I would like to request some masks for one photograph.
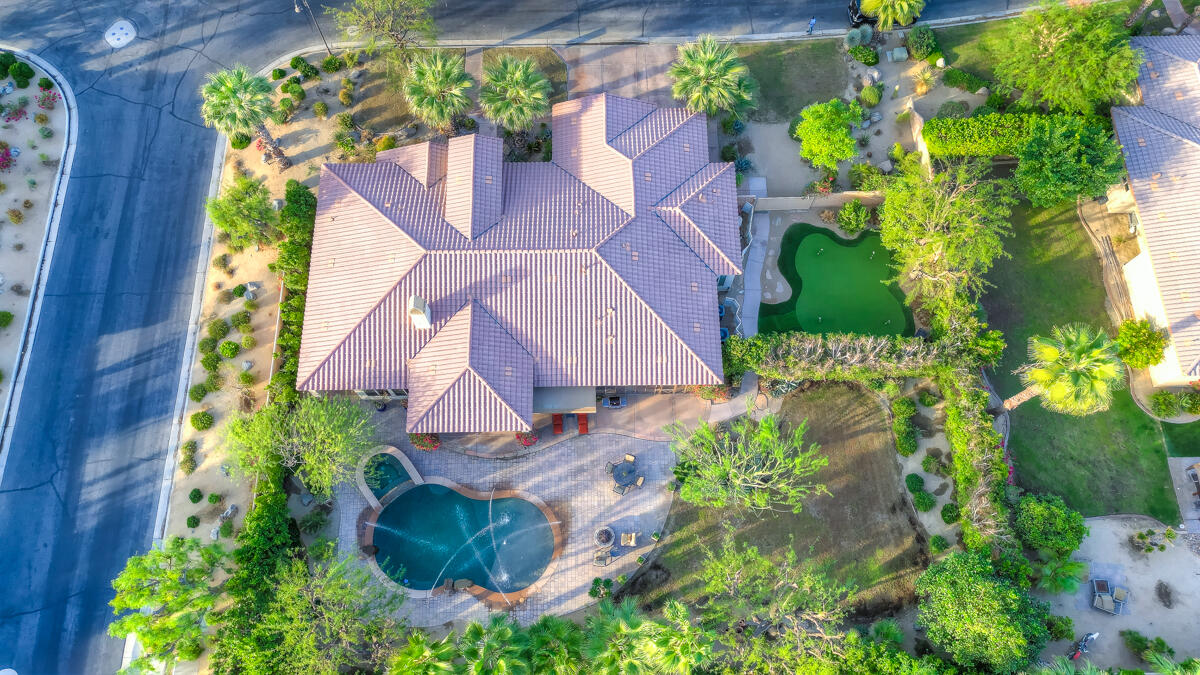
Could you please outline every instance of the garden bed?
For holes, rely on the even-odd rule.
[[[0,127],[0,141],[10,147],[7,151],[0,149],[0,155],[18,151],[20,156],[0,159],[0,163],[12,162],[7,169],[0,169],[0,212],[0,277],[0,392],[9,388],[40,262],[41,249],[52,207],[53,192],[68,133],[68,108],[57,85],[43,91],[38,82],[48,74],[30,63],[33,72],[29,84],[0,97],[0,106],[5,106]],[[14,81],[14,77],[2,77],[0,87]]]
[[[702,582],[696,574],[704,558],[704,548],[718,549],[730,525],[737,541],[755,546],[769,558],[781,560],[789,546],[802,559],[822,567],[831,578],[855,583],[860,592],[852,599],[858,616],[883,616],[913,600],[913,583],[928,562],[927,545],[901,487],[902,483],[888,421],[876,395],[854,385],[830,384],[816,385],[789,395],[782,402],[781,416],[789,425],[808,419],[807,442],[818,442],[831,461],[816,476],[833,494],[810,499],[801,514],[771,513],[759,517],[742,511],[697,507],[676,498],[667,525],[668,533],[655,564],[630,582],[644,603],[656,606],[672,596],[690,605],[701,601]]]

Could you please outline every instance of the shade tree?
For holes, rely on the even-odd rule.
[[[1098,126],[1089,124],[1082,118],[1070,116],[1038,116],[1029,126],[1028,137],[1019,153],[1019,161],[1015,174],[1016,185],[1034,206],[1046,207],[1083,197],[1098,197],[1104,194],[1110,186],[1120,181],[1125,172],[1122,153],[1109,132]]]
[[[268,244],[278,236],[279,214],[273,208],[269,191],[264,184],[251,178],[244,173],[238,172],[233,175],[233,180],[217,197],[208,199],[205,210],[213,224],[227,239],[227,244],[232,251],[240,251],[252,245]]]
[[[857,100],[847,103],[839,99],[834,99],[824,103],[818,103],[807,106],[793,122],[790,129],[791,136],[801,144],[800,155],[818,167],[833,172],[837,171],[838,162],[852,159],[858,155],[857,144],[851,133],[851,128],[862,121],[863,111]]]

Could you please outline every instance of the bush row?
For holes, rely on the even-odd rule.
[[[285,205],[280,213],[280,230],[287,238],[279,244],[278,259],[269,267],[280,279],[287,296],[280,304],[280,321],[274,357],[280,361],[268,385],[268,392],[273,401],[290,405],[299,399],[296,382],[301,334],[304,314],[313,229],[315,224],[316,198],[308,187],[295,180],[289,180],[285,187]]]
[[[932,157],[978,157],[1017,156],[1028,137],[1031,125],[1039,116],[1035,114],[990,114],[965,118],[936,117],[927,121],[922,130],[922,135]]]

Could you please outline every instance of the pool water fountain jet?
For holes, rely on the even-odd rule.
[[[454,560],[463,549],[472,544],[473,540],[493,528],[495,524],[489,524],[474,534],[474,535],[451,554],[439,572],[434,578],[433,587],[436,588],[438,584],[443,578],[446,569]],[[540,524],[536,524],[519,529],[509,534],[513,536],[542,527]],[[491,577],[492,581],[496,581],[495,577],[485,567],[481,565],[486,573]],[[561,521],[552,521],[550,525],[561,524]],[[476,554],[476,559],[482,563],[482,560]],[[504,595],[503,591],[498,590],[497,591]]]

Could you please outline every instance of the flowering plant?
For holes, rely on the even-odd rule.
[[[4,123],[10,123],[22,120],[28,117],[28,112],[23,108],[10,106],[5,110]]]
[[[421,433],[409,433],[409,440],[415,448],[426,451],[432,451],[440,447],[440,439],[437,434]]]
[[[53,110],[58,102],[62,100],[61,96],[56,92],[51,90],[43,89],[36,97],[37,104],[39,108],[47,110]]]
[[[539,440],[537,436],[531,432],[516,432],[515,435],[516,440],[520,442],[525,447],[529,447],[535,444]]]
[[[6,172],[11,169],[15,162],[8,144],[0,140],[0,171],[4,171]]]

